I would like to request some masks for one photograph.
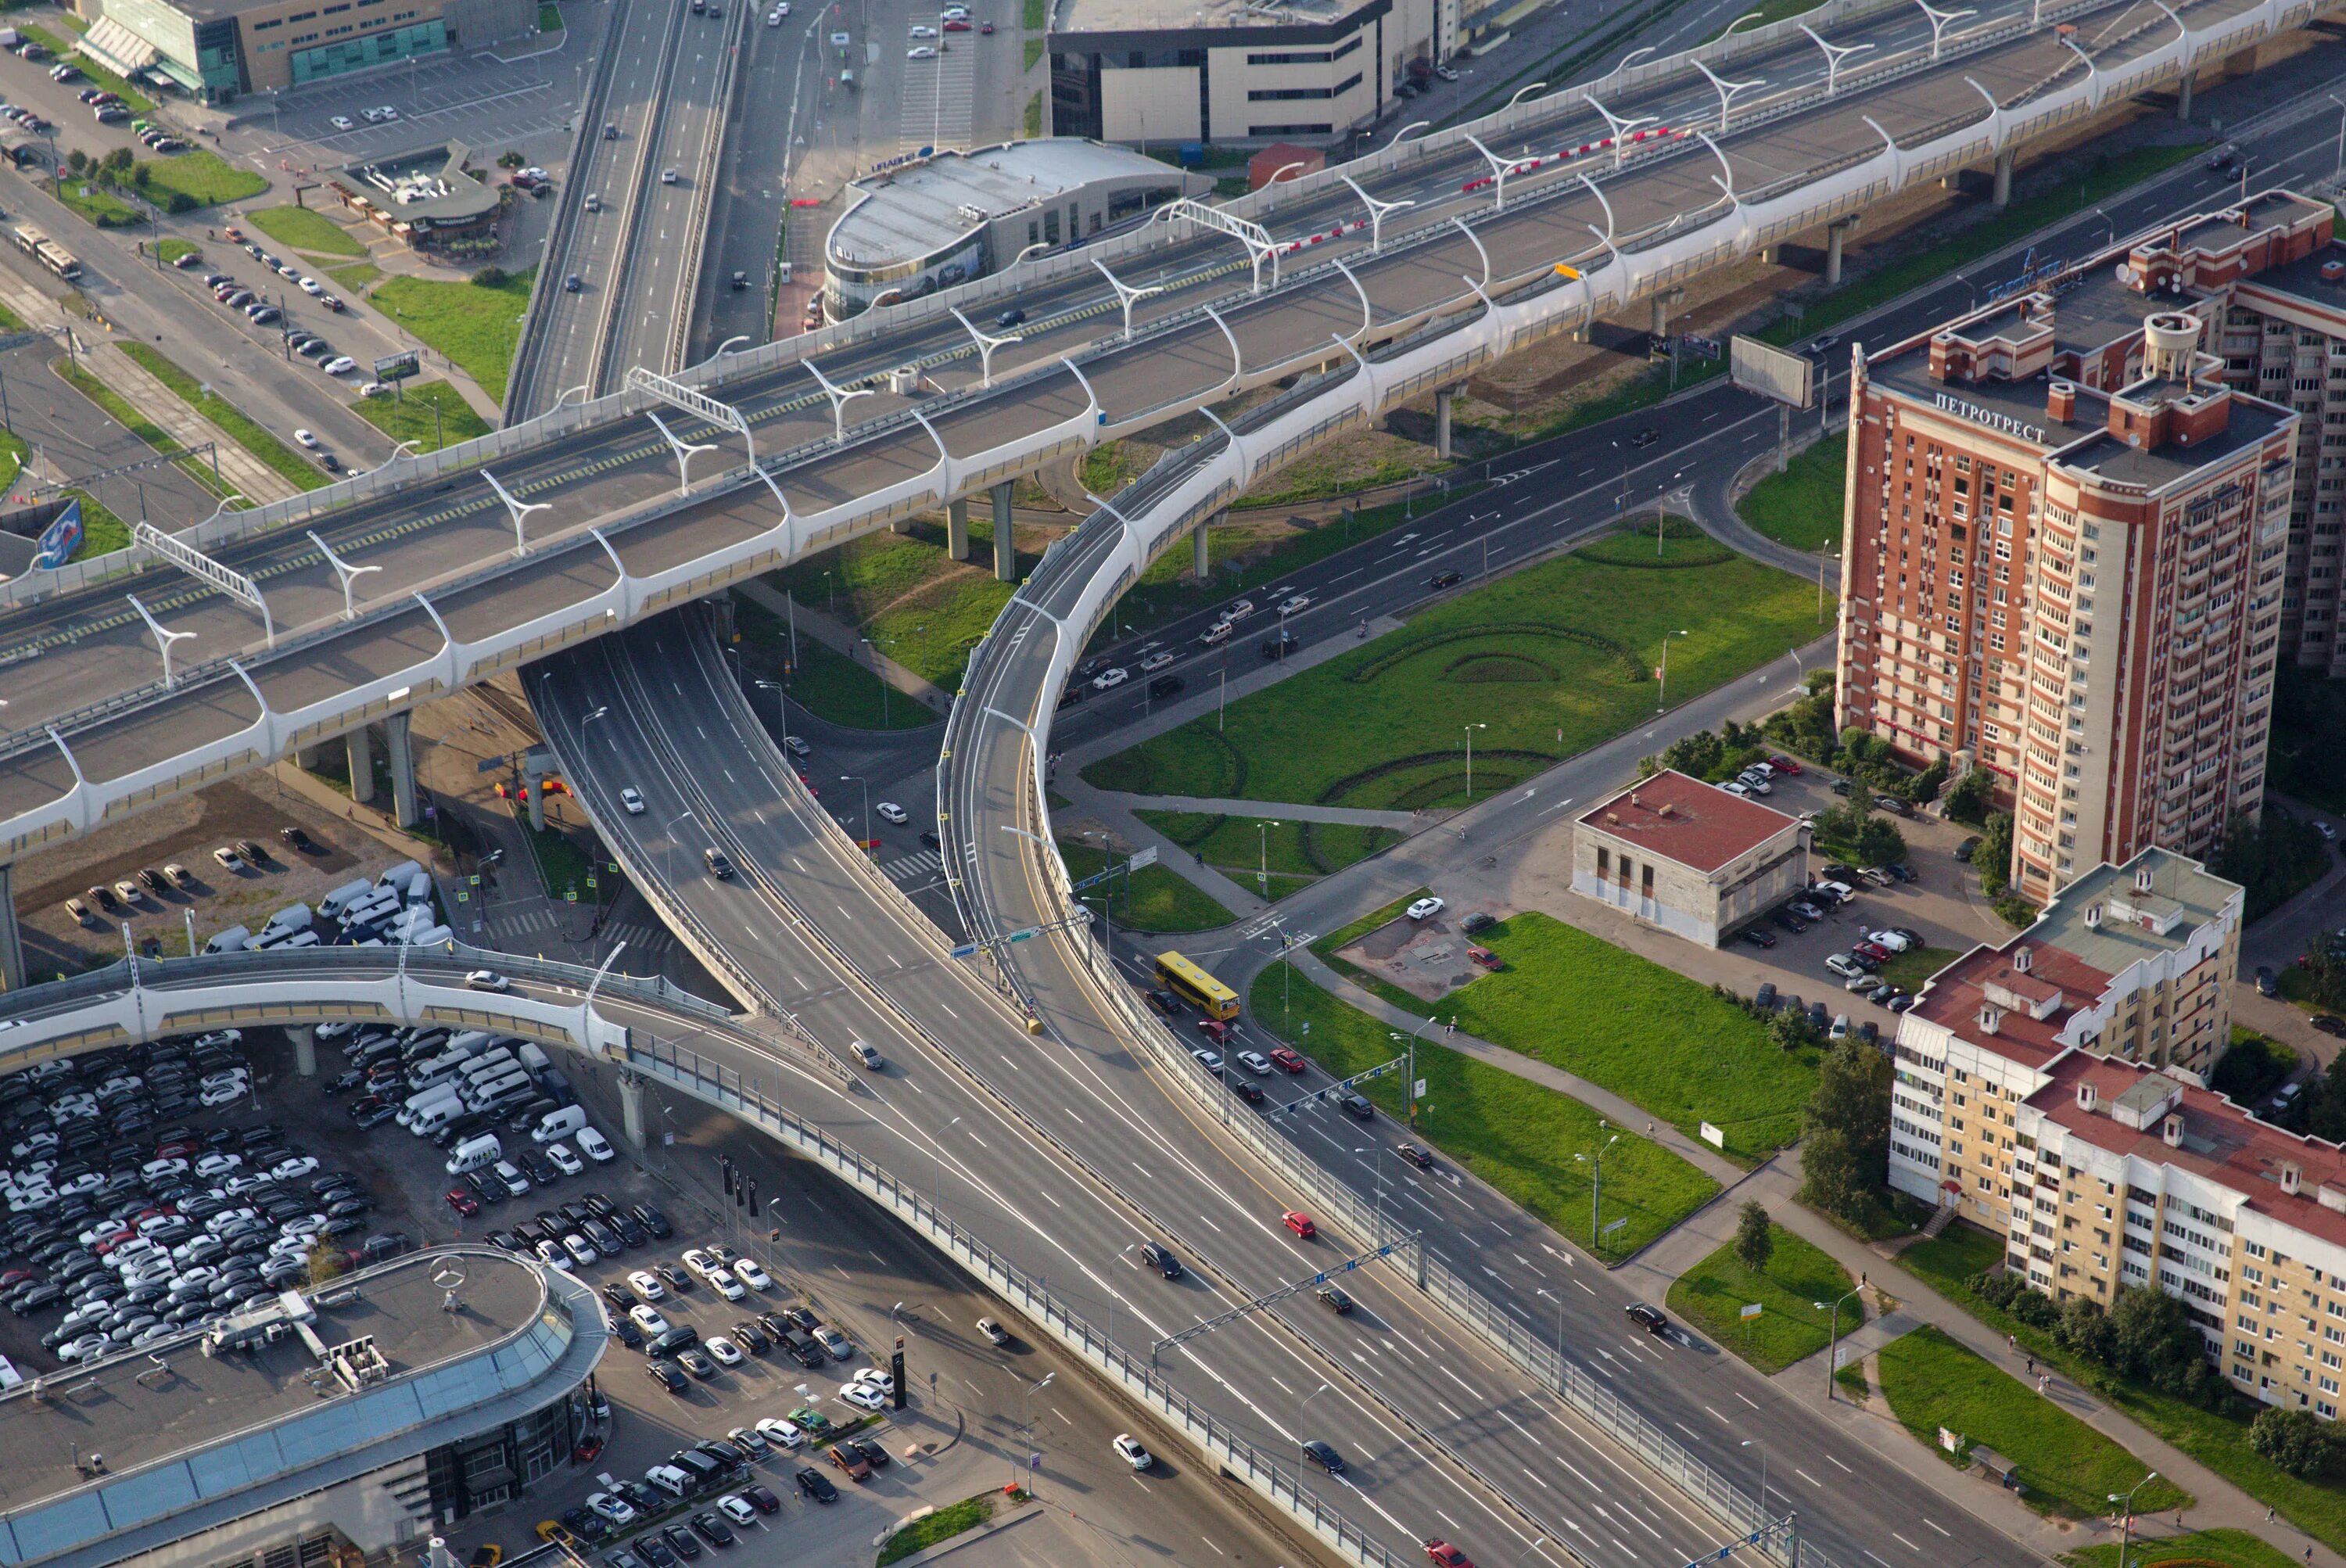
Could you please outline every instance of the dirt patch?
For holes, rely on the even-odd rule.
[[[1362,969],[1427,1000],[1436,1000],[1464,984],[1480,972],[1468,957],[1468,942],[1446,918],[1438,917],[1418,923],[1398,917],[1340,950],[1337,955]]]
[[[255,775],[179,799],[58,848],[27,857],[16,866],[15,891],[29,979],[75,972],[121,958],[121,926],[128,922],[135,941],[173,954],[185,952],[189,916],[199,942],[236,923],[257,926],[270,913],[295,901],[315,904],[319,896],[360,874],[372,875],[399,858],[352,824]],[[145,894],[135,905],[104,911],[100,926],[78,925],[64,909],[66,900],[174,861],[194,872],[193,886]],[[248,838],[269,850],[269,860],[233,874],[212,859],[214,848]],[[279,837],[280,828],[301,826],[323,853],[300,854]]]

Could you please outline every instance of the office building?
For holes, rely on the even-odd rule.
[[[76,47],[119,75],[168,84],[206,103],[227,103],[241,94],[279,90],[397,64],[412,58],[525,36],[535,29],[537,11],[530,0],[81,0],[81,11],[92,24]]]
[[[1385,110],[1402,84],[1420,79],[1457,51],[1460,0],[1292,0],[1275,5],[1239,0],[1055,0],[1047,41],[1051,62],[1052,127],[1057,134],[1164,147],[1187,141],[1241,146],[1282,140],[1318,144],[1341,140]]]
[[[1688,940],[1716,948],[1727,932],[1807,886],[1810,828],[1806,822],[1675,770],[1662,770],[1590,809],[1575,822],[1572,891]]]
[[[1977,946],[1931,977],[1896,1029],[1889,1169],[1890,1186],[2001,1233],[2030,1223],[2033,1201],[2018,1111],[2051,1081],[2052,1064],[2072,1052],[2178,1071],[2202,1080],[2229,1043],[2229,989],[2236,971],[2245,891],[2178,854],[2150,848],[2124,866],[2098,865],[2064,888],[2032,925],[1998,944]]]
[[[15,1568],[203,1568],[258,1562],[269,1568],[356,1563],[423,1541],[475,1511],[537,1491],[569,1461],[581,1432],[581,1390],[606,1347],[607,1319],[591,1288],[559,1271],[483,1246],[422,1252],[344,1277],[310,1293],[289,1292],[218,1324],[29,1382],[0,1398],[0,1447],[10,1455],[0,1557]]]
[[[2149,844],[2204,856],[2218,844],[2235,813],[2259,811],[2303,417],[2296,406],[2256,394],[2209,348],[2244,278],[2300,261],[2331,244],[2331,208],[2277,191],[2118,247],[1857,361],[1845,529],[1838,722],[1883,737],[1907,762],[1988,768],[2014,812],[2013,881],[2022,894],[2042,901],[2086,867],[2129,860]]]

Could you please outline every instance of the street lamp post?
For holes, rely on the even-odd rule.
[[[1258,881],[1259,893],[1269,902],[1267,862],[1267,836],[1269,828],[1280,825],[1277,820],[1264,820],[1258,822],[1259,837],[1259,863]]]
[[[1414,1050],[1419,1033],[1435,1022],[1438,1015],[1430,1015],[1410,1031],[1404,1041],[1404,1049],[1407,1059],[1406,1072],[1410,1082],[1404,1086],[1407,1107],[1406,1124],[1413,1131],[1417,1109],[1416,1084],[1417,1081],[1414,1067]],[[1389,1038],[1403,1039],[1403,1037],[1389,1033]]]
[[[1759,1511],[1763,1531],[1767,1515],[1766,1497],[1769,1451],[1765,1439],[1743,1439],[1739,1445],[1742,1447],[1760,1446],[1762,1464],[1758,1499]]]
[[[1484,722],[1467,723],[1462,727],[1465,736],[1465,792],[1467,805],[1472,806],[1472,742],[1474,730],[1488,728]]]
[[[1055,1371],[1030,1385],[1020,1378],[1025,1418],[1022,1427],[1024,1444],[1021,1461],[1025,1472],[1023,1483],[1030,1497],[1034,1494],[1033,1477],[1038,1471],[1032,1439],[1032,1396],[1049,1385],[1056,1376]]]
[[[1602,1160],[1604,1155],[1620,1136],[1617,1131],[1592,1155],[1575,1153],[1575,1162],[1588,1162],[1592,1164],[1593,1178],[1592,1182],[1591,1250],[1597,1250],[1600,1237]],[[1606,1130],[1607,1124],[1601,1118],[1598,1130]]]
[[[2122,1541],[2119,1568],[2127,1568],[2130,1547],[2134,1496],[2140,1489],[2157,1478],[2158,1472],[2152,1471],[2125,1494],[2107,1493],[2108,1502],[2123,1504]]]
[[[942,1141],[944,1134],[948,1132],[963,1119],[960,1115],[954,1115],[933,1143],[933,1195],[938,1213],[942,1216]]]
[[[839,777],[841,782],[858,782],[862,787],[862,839],[864,846],[871,844],[870,820],[871,814],[869,783],[868,778],[862,776],[842,775]],[[870,858],[872,851],[865,846],[863,851]]]
[[[1656,712],[1659,714],[1666,711],[1667,667],[1668,654],[1670,636],[1686,636],[1689,635],[1688,631],[1683,629],[1665,634],[1662,657],[1658,677],[1658,703]]]
[[[1833,1402],[1833,1376],[1837,1369],[1834,1363],[1837,1349],[1839,1312],[1842,1304],[1860,1295],[1866,1287],[1867,1281],[1865,1273],[1862,1271],[1857,1286],[1834,1301],[1831,1306],[1831,1321],[1826,1372],[1826,1390],[1828,1402]],[[1811,1305],[1824,1310],[1825,1303],[1816,1302]]]
[[[1554,1300],[1557,1308],[1556,1349],[1559,1366],[1563,1363],[1564,1349],[1565,1302],[1560,1294],[1542,1287],[1535,1288],[1537,1295]]]

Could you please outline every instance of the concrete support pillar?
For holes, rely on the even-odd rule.
[[[900,535],[909,535],[913,530],[913,524],[910,516],[892,522],[888,525],[891,533]]]
[[[2177,117],[2179,120],[2188,122],[2191,117],[2196,74],[2195,70],[2186,69],[2180,76],[2178,90]]]
[[[1005,583],[1016,581],[1016,570],[1012,508],[1013,481],[1005,481],[993,486],[991,491],[994,535],[994,571],[997,580]]]
[[[355,802],[371,803],[374,795],[372,739],[369,728],[362,726],[351,732],[347,738],[347,752],[352,794]]]
[[[531,758],[525,757],[523,779],[527,797],[528,819],[533,830],[544,830],[546,824],[545,818],[543,784],[545,774]]]
[[[26,984],[21,938],[13,896],[13,863],[0,861],[0,986],[12,993]]]
[[[2016,154],[2014,150],[2008,149],[1996,155],[1994,167],[1993,204],[2000,209],[2008,206],[2010,200],[2012,178]]]
[[[1844,236],[1851,225],[1841,222],[1836,222],[1828,226],[1824,281],[1828,287],[1838,287],[1842,276]]]
[[[295,759],[297,766],[306,770],[315,770],[321,765],[327,753],[326,743],[296,748]]]
[[[1200,521],[1193,531],[1193,551],[1192,572],[1194,579],[1203,584],[1209,579],[1210,573],[1209,531],[1212,523],[1224,514],[1217,514]]]
[[[971,555],[969,531],[969,503],[966,497],[950,501],[947,511],[949,558],[957,562],[967,562]]]
[[[297,1074],[303,1079],[314,1079],[317,1074],[315,1025],[295,1025],[288,1027],[287,1033],[294,1050],[294,1059]]]
[[[1669,322],[1669,297],[1666,293],[1654,295],[1650,301],[1650,331],[1653,337],[1658,340],[1668,336]]]
[[[647,1143],[643,1112],[643,1092],[641,1079],[631,1073],[620,1073],[616,1080],[622,1115],[623,1134],[630,1145],[640,1153]]]
[[[1453,453],[1453,402],[1457,388],[1443,388],[1435,392],[1435,441],[1437,458],[1449,461]]]
[[[403,712],[387,717],[384,725],[392,774],[394,820],[403,828],[416,825],[421,816],[415,782],[412,738],[412,713]]]
[[[1571,330],[1570,338],[1573,342],[1586,344],[1593,340],[1593,319],[1582,322]]]

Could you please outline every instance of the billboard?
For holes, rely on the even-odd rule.
[[[42,532],[31,565],[37,569],[54,569],[66,564],[82,541],[83,530],[81,500],[75,496]]]
[[[1814,368],[1810,359],[1739,334],[1731,341],[1731,379],[1737,386],[1793,407],[1809,407],[1814,396]]]
[[[419,372],[419,351],[411,351],[375,359],[373,362],[373,376],[377,382],[395,382],[412,377]]]

